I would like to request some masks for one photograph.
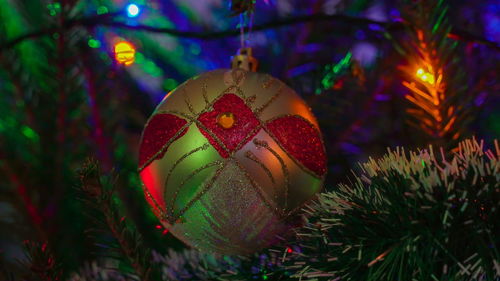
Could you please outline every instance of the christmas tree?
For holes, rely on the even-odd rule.
[[[499,137],[500,4],[497,0],[473,1],[256,0],[180,1],[67,0],[49,1],[0,0],[0,237],[0,280],[500,280],[500,156]],[[253,186],[260,197],[250,198],[245,186]],[[200,151],[204,157],[180,163]],[[174,183],[152,183],[156,176]],[[275,209],[278,219],[263,211]],[[241,141],[232,137],[242,131]],[[179,165],[183,172],[171,172]]]

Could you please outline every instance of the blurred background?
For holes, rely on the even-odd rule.
[[[186,247],[161,227],[145,202],[137,172],[138,147],[143,126],[161,99],[184,81],[205,71],[230,67],[230,58],[240,47],[239,27],[253,28],[243,39],[260,63],[259,70],[281,79],[304,98],[318,118],[325,140],[329,161],[325,190],[334,189],[337,183],[347,181],[357,162],[382,155],[388,147],[424,148],[431,144],[447,146],[472,135],[491,144],[500,134],[499,85],[500,0],[449,0],[446,17],[435,30],[426,17],[429,12],[409,9],[412,1],[380,0],[256,0],[253,14],[240,12],[229,0],[64,0],[58,1],[0,0],[0,257],[2,264],[13,267],[17,259],[25,260],[22,242],[26,240],[47,241],[68,269],[75,270],[98,254],[85,231],[92,223],[74,189],[78,183],[77,170],[86,158],[93,157],[99,160],[103,170],[117,174],[118,193],[127,215],[136,225],[146,244],[160,253]],[[410,109],[422,107],[407,97],[417,92],[407,85],[426,82],[425,90],[431,92],[442,75],[439,111],[461,114],[452,122],[456,129],[453,133],[436,134],[419,126],[427,121]],[[445,25],[447,48],[442,48],[434,35]],[[418,66],[418,60],[435,63],[434,70]],[[419,38],[418,29],[433,36]]]

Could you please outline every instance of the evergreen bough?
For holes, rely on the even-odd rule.
[[[483,144],[473,139],[464,141],[452,152],[432,148],[408,152],[401,148],[391,151],[378,160],[372,159],[361,165],[350,183],[339,185],[335,191],[322,193],[303,210],[308,215],[308,222],[295,230],[296,234],[279,245],[248,257],[227,257],[200,253],[195,250],[187,250],[179,253],[171,251],[165,256],[153,253],[151,262],[162,272],[162,280],[381,280],[500,280],[500,240],[497,236],[500,232],[500,201],[499,168],[500,148],[495,140],[495,152],[484,149]],[[79,280],[89,280],[82,270]]]
[[[298,231],[295,243],[302,250],[287,256],[285,266],[290,270],[295,270],[294,277],[305,279],[312,278],[340,280],[498,280],[500,276],[500,223],[499,147],[495,140],[496,152],[485,151],[483,145],[475,140],[467,140],[459,144],[448,160],[442,148],[438,153],[432,148],[415,152],[406,152],[403,148],[388,152],[385,156],[377,160],[371,159],[366,163],[360,165],[361,170],[350,184],[341,184],[336,191],[321,194],[318,199],[305,209],[310,215],[309,223]]]

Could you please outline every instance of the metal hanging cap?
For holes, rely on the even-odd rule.
[[[252,48],[250,47],[243,47],[245,48],[240,48],[237,55],[231,57],[231,68],[234,69],[243,69],[248,71],[255,72],[257,71],[258,63],[257,59],[252,56]]]

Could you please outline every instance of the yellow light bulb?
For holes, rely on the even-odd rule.
[[[417,76],[421,77],[419,76],[422,76],[424,74],[424,70],[421,68],[420,67],[417,71],[416,75],[417,73]]]
[[[126,65],[131,65],[135,60],[135,55],[136,51],[134,46],[131,44],[127,42],[120,42],[116,44],[115,44],[114,48],[115,58],[118,63]]]

